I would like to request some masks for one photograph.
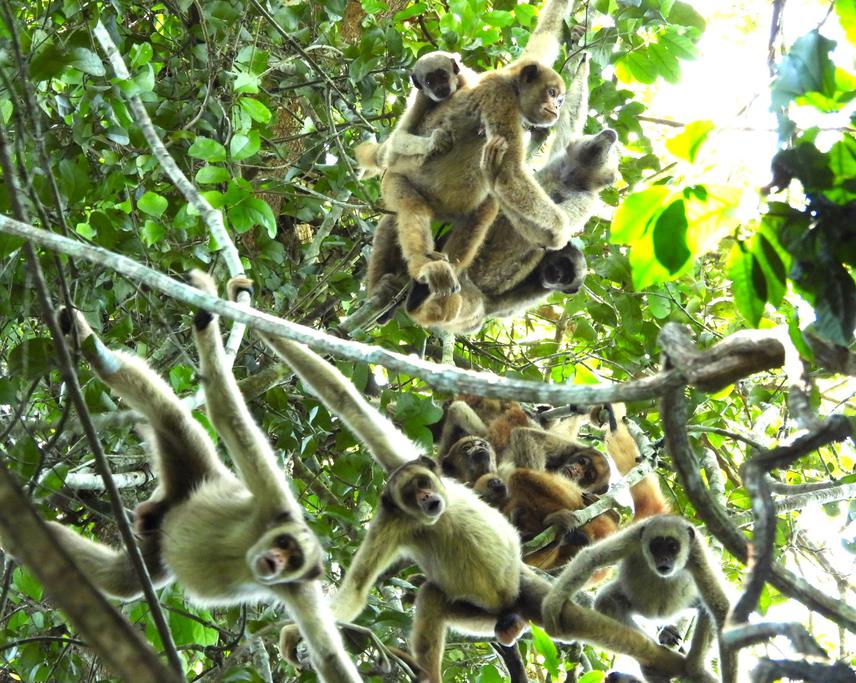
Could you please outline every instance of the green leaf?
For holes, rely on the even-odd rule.
[[[653,232],[654,253],[658,261],[673,275],[679,271],[692,256],[687,244],[687,230],[688,226],[683,198],[679,199],[668,206],[658,217]]]
[[[148,215],[159,218],[168,207],[168,201],[165,197],[150,191],[146,191],[137,201],[137,205],[140,210]]]
[[[51,43],[47,43],[31,58],[28,67],[30,79],[35,82],[47,80],[57,75],[65,68],[68,55],[65,50]]]
[[[672,154],[691,163],[694,163],[699,149],[714,128],[713,122],[708,120],[699,120],[687,124],[682,132],[666,141],[666,147]]]
[[[485,12],[482,16],[483,19],[487,24],[498,27],[503,27],[510,26],[514,21],[515,17],[510,11],[494,10],[493,11]]]
[[[96,232],[89,223],[77,223],[75,226],[75,232],[80,235],[88,239],[95,238]]]
[[[530,624],[532,635],[533,646],[536,652],[544,658],[544,666],[549,674],[555,679],[559,677],[559,662],[558,651],[554,643],[544,630],[533,623]]]
[[[578,679],[578,683],[601,683],[605,680],[606,674],[602,671],[594,670],[588,672]]]
[[[246,232],[257,225],[263,226],[271,238],[276,237],[276,220],[272,209],[265,201],[258,198],[250,197],[228,209],[228,217],[235,230],[240,233]]]
[[[140,236],[142,240],[147,247],[151,247],[162,239],[166,233],[165,227],[161,224],[150,220],[146,220],[140,231]]]
[[[505,679],[493,665],[487,664],[481,668],[478,678],[476,679],[477,683],[502,683]]]
[[[648,231],[650,222],[665,206],[667,199],[671,198],[672,193],[670,189],[664,186],[657,185],[650,187],[645,190],[628,195],[616,212],[610,228],[610,236],[609,241],[614,244],[631,244],[642,238]]]
[[[366,14],[371,15],[388,10],[388,4],[382,0],[361,0],[362,7]]]
[[[835,9],[842,27],[848,40],[856,46],[856,0],[835,0]]]
[[[659,43],[651,43],[648,48],[648,55],[650,63],[654,66],[659,74],[667,81],[674,84],[680,82],[680,66],[677,58],[663,45]]]
[[[22,377],[26,379],[35,379],[47,374],[54,365],[55,347],[53,340],[47,337],[41,338],[31,338],[24,341],[12,349],[8,355],[8,373],[14,377]]]
[[[772,86],[772,105],[777,108],[784,107],[793,99],[810,92],[815,91],[827,97],[835,97],[835,68],[829,57],[829,53],[837,43],[822,36],[815,30],[801,37],[797,40],[779,65],[777,77]]]
[[[153,56],[153,50],[151,44],[147,42],[132,45],[130,51],[131,65],[135,68],[139,68],[149,63]]]
[[[225,161],[227,157],[225,148],[221,143],[206,137],[198,136],[188,150],[188,155],[208,162],[216,162]]]
[[[238,100],[241,107],[254,121],[264,124],[266,124],[271,120],[272,116],[270,109],[262,103],[252,98],[247,97],[243,97]]]
[[[615,64],[615,72],[620,81],[629,82],[637,81],[646,84],[651,84],[655,82],[659,72],[647,56],[647,51],[637,50],[624,54]]]
[[[757,265],[754,258],[742,242],[736,242],[730,251],[727,273],[732,282],[732,289],[737,308],[740,313],[753,327],[757,327],[763,315],[766,299],[761,297],[755,286],[755,274]]]
[[[260,147],[260,137],[258,131],[249,131],[247,134],[238,133],[233,136],[230,142],[230,154],[233,160],[238,161],[244,160],[252,156],[257,153]]]
[[[852,344],[856,327],[856,284],[847,269],[837,264],[828,264],[824,277],[824,285],[820,295],[815,299],[816,330],[819,335],[836,344],[846,347]]]
[[[101,60],[96,53],[89,49],[81,47],[75,47],[70,52],[70,65],[84,73],[94,76],[105,76],[106,70]]]
[[[781,258],[771,242],[763,234],[758,233],[753,240],[752,252],[763,273],[766,284],[767,299],[773,307],[778,307],[782,302],[786,289],[786,271]]]
[[[218,166],[207,165],[200,168],[197,172],[195,178],[196,182],[200,184],[216,184],[228,182],[231,177],[228,169]]]
[[[418,2],[399,12],[394,16],[393,21],[396,23],[400,23],[407,20],[425,13],[427,9],[427,6],[425,2]]]

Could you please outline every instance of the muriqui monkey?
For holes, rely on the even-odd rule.
[[[494,190],[497,197],[526,208],[540,224],[553,226],[557,231],[565,231],[567,219],[534,180],[524,164],[524,143],[521,119],[535,126],[551,126],[557,121],[565,87],[560,76],[534,56],[525,52],[522,58],[506,67],[481,75],[475,87],[463,90],[440,104],[424,118],[417,132],[426,135],[439,126],[452,131],[454,148],[448,153],[428,159],[420,167],[386,176],[382,185],[383,198],[388,208],[397,214],[395,218],[382,220],[369,266],[368,288],[370,296],[385,286],[384,275],[395,271],[403,259],[407,271],[416,282],[424,283],[429,291],[448,300],[448,306],[460,305],[458,275],[473,261],[488,229],[496,216],[498,202],[491,194],[480,165],[485,140],[498,136],[506,140],[507,150],[499,165]],[[569,0],[552,0],[540,18],[532,37],[541,36],[533,48],[546,53],[544,43],[556,43]],[[435,218],[452,223],[452,228],[442,254],[436,251],[430,221]],[[381,245],[396,234],[401,252],[396,251],[395,240]],[[407,182],[396,182],[403,176]]]
[[[640,521],[602,542],[584,549],[568,564],[544,601],[543,610],[545,624],[548,630],[561,622],[566,600],[577,593],[596,570],[609,565],[620,564],[617,579],[601,588],[595,600],[594,609],[626,625],[638,628],[632,617],[637,614],[650,619],[666,619],[687,608],[697,608],[698,617],[687,661],[689,677],[696,683],[717,680],[705,670],[705,657],[711,641],[723,628],[729,609],[729,602],[699,532],[684,519],[671,515],[656,515]],[[734,683],[736,674],[735,656],[720,649],[720,665],[723,683]],[[668,683],[672,676],[653,667],[642,665],[646,680],[652,683]]]
[[[435,295],[419,283],[414,283],[406,304],[407,314],[421,324],[456,333],[471,333],[479,330],[486,318],[518,315],[544,299],[551,290],[573,294],[581,287],[587,271],[585,259],[577,247],[568,242],[572,235],[582,230],[598,204],[600,191],[613,183],[618,176],[615,132],[608,128],[595,135],[582,135],[588,108],[589,60],[582,59],[569,88],[546,165],[535,173],[536,180],[568,218],[568,229],[559,233],[529,212],[526,203],[513,204],[499,195],[501,212],[487,232],[482,247],[461,282],[462,290],[455,299]],[[481,166],[490,186],[502,166],[506,146],[502,138],[494,138],[485,145]],[[374,244],[385,254],[384,236],[379,225]],[[396,268],[394,259],[386,258],[391,268]]]
[[[326,682],[361,681],[355,667],[344,654],[342,642],[320,588],[322,549],[311,532],[269,445],[248,411],[225,358],[217,317],[202,310],[195,315],[193,327],[210,421],[224,442],[240,474],[240,479],[224,466],[204,428],[168,386],[141,358],[105,347],[79,312],[61,311],[60,324],[70,340],[73,325],[83,353],[100,379],[149,421],[150,446],[159,481],[154,494],[136,510],[136,525],[143,557],[155,587],[177,580],[196,604],[224,606],[270,599],[302,608],[291,615],[312,614],[312,618],[297,624],[307,643],[313,665]],[[118,598],[131,599],[142,591],[127,552],[87,539],[52,521],[52,534],[101,591]],[[214,296],[217,290],[206,274],[194,272],[194,284]]]
[[[518,534],[499,513],[481,501],[469,487],[437,475],[433,461],[423,461],[421,453],[389,420],[373,409],[346,378],[303,345],[280,338],[262,335],[267,344],[294,369],[299,378],[365,443],[376,460],[390,473],[384,499],[334,601],[341,616],[351,617],[362,609],[369,590],[384,566],[403,553],[417,561],[428,580],[419,589],[414,612],[412,647],[417,661],[432,683],[441,682],[441,661],[447,625],[471,634],[511,640],[529,620],[541,624],[541,604],[551,585],[520,563]],[[619,624],[569,600],[551,635],[562,640],[580,639],[630,655],[647,664],[678,675],[684,672],[684,658],[658,645],[634,629]],[[284,653],[293,652],[297,634],[292,627],[284,627],[280,644]]]

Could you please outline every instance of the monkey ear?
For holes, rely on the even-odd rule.
[[[447,458],[443,458],[441,461],[441,466],[443,474],[450,477],[454,477],[456,473],[455,467],[451,460]]]
[[[689,524],[687,526],[687,530],[688,536],[691,541],[695,538],[695,530],[693,526]]]
[[[438,474],[440,473],[439,465],[436,460],[428,456],[423,455],[418,459],[417,463]]]
[[[420,90],[422,89],[422,86],[419,80],[416,76],[415,73],[411,73],[411,80],[414,86],[415,87]]]
[[[523,80],[528,83],[536,80],[539,74],[540,69],[538,65],[533,63],[527,65],[522,69],[521,74]]]
[[[452,66],[454,74],[458,74],[460,71],[460,67],[456,59],[452,58],[451,61]]]

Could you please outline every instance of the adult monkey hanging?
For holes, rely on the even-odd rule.
[[[438,683],[443,642],[447,625],[462,631],[492,638],[505,626],[510,634],[514,629],[500,618],[515,615],[523,620],[541,623],[541,603],[551,584],[521,564],[515,532],[497,548],[461,545],[456,552],[428,557],[432,569],[422,567],[429,580],[420,588],[414,619],[414,633],[419,635],[416,654],[417,662],[430,674],[432,683]],[[261,335],[268,345],[293,368],[302,381],[316,394],[328,409],[339,417],[367,447],[380,465],[389,472],[411,467],[406,479],[417,482],[413,491],[425,517],[437,516],[435,505],[442,495],[438,482],[447,492],[445,481],[431,473],[427,463],[420,463],[420,450],[385,417],[377,412],[340,372],[303,345],[277,337]],[[569,600],[552,635],[563,640],[582,640],[629,655],[658,669],[679,675],[684,672],[684,658],[652,642],[642,634]],[[458,514],[453,518],[465,520],[481,533],[491,534],[491,529],[479,529],[486,519],[498,518],[493,533],[500,533],[509,524],[500,515],[483,504],[469,488],[452,481],[451,494],[439,507],[448,506],[436,522],[458,506],[477,513],[470,517]],[[512,601],[485,607],[457,597],[455,579],[465,570],[486,578],[468,582],[468,588],[475,593],[498,593],[517,572],[520,580]],[[352,585],[360,588],[357,601],[354,592],[342,597],[350,613],[363,606],[366,593],[377,576],[377,559],[389,559],[387,548],[374,562],[358,569],[361,576],[350,579]],[[284,653],[291,651],[296,637],[292,628],[284,627],[281,640]],[[457,565],[462,562],[475,563],[466,569]],[[419,533],[408,539],[418,545]],[[417,480],[422,475],[429,480],[427,485]],[[504,574],[494,568],[497,563],[504,568]],[[512,553],[516,564],[508,564]],[[356,570],[353,565],[348,571],[348,576]],[[499,585],[498,576],[506,576]],[[477,603],[482,595],[473,595]],[[390,544],[400,541],[391,537]],[[427,543],[420,550],[427,551]]]
[[[99,378],[148,420],[149,444],[159,479],[155,492],[135,510],[135,527],[140,536],[140,549],[155,587],[178,581],[195,604],[225,606],[270,599],[284,603],[304,636],[315,669],[327,683],[356,682],[362,680],[346,653],[320,586],[322,549],[310,530],[269,445],[247,409],[225,357],[217,317],[203,310],[194,317],[193,332],[199,355],[208,415],[240,472],[240,480],[223,465],[208,434],[164,380],[139,357],[105,347],[80,312],[62,310],[59,323],[71,341],[75,330],[83,353]],[[86,539],[58,523],[48,522],[53,535],[99,589],[112,596],[130,600],[142,591],[126,551]],[[207,275],[195,270],[191,279],[204,292],[216,296],[216,289]]]
[[[506,67],[481,75],[476,87],[462,89],[428,113],[416,130],[418,135],[429,135],[436,127],[452,131],[454,146],[448,153],[428,159],[420,166],[386,176],[381,189],[385,203],[396,215],[398,241],[408,272],[416,281],[426,283],[429,290],[460,304],[458,275],[474,260],[486,232],[496,215],[497,207],[480,165],[485,140],[499,135],[507,141],[508,148],[496,176],[495,193],[529,213],[541,224],[553,226],[558,233],[566,231],[568,220],[538,185],[524,164],[525,151],[521,118],[536,126],[551,126],[558,120],[564,87],[561,77],[548,66],[558,55],[559,35],[564,17],[568,12],[571,0],[550,0],[539,18],[529,46],[520,58]],[[433,217],[450,222],[453,227],[443,249],[455,258],[450,264],[436,251],[431,228]],[[387,269],[385,249],[374,249],[369,266],[369,295],[375,294],[375,285]],[[392,226],[390,219],[383,223],[385,235]]]

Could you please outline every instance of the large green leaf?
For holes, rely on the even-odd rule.
[[[827,97],[833,97],[835,93],[835,68],[828,54],[835,46],[835,42],[824,37],[815,30],[803,36],[796,41],[778,67],[778,73],[772,87],[772,102],[775,107],[784,107],[793,99],[810,92],[815,91]]]
[[[671,204],[660,214],[655,223],[652,236],[654,245],[654,252],[657,259],[671,274],[678,273],[692,255],[687,246],[687,230],[688,226],[684,203],[683,199],[678,199]]]

